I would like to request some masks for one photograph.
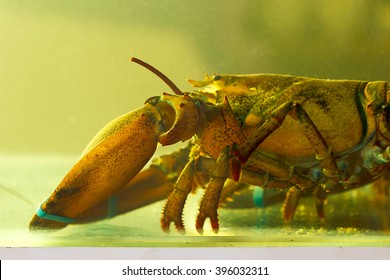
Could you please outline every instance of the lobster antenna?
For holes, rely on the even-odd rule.
[[[183,93],[168,77],[158,70],[149,64],[137,58],[133,57],[132,56],[131,61],[136,63],[144,67],[149,70],[156,75],[166,83],[171,89],[175,94],[179,95],[183,95]]]

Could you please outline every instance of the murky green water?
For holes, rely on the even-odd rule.
[[[280,204],[266,209],[221,209],[221,230],[218,236],[207,230],[204,236],[199,236],[192,227],[197,205],[195,198],[187,209],[188,235],[182,236],[174,232],[170,235],[163,234],[159,227],[162,202],[113,219],[83,226],[72,226],[57,232],[30,233],[27,229],[28,222],[39,204],[43,202],[73,164],[89,140],[103,125],[115,117],[142,105],[145,99],[169,90],[161,81],[143,69],[129,62],[130,56],[136,56],[148,61],[163,71],[183,90],[191,90],[186,78],[200,79],[204,73],[275,73],[330,78],[373,80],[390,80],[390,3],[386,1],[295,1],[239,1],[229,4],[225,1],[146,1],[21,1],[1,0],[0,5],[0,154],[0,246],[280,246],[339,246],[343,245],[366,246],[390,246],[389,223],[389,209],[378,205],[369,188],[329,198],[326,224],[321,224],[316,217],[313,203],[307,198],[299,209],[295,222],[287,226],[281,221]]]

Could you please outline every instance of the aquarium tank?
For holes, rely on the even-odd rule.
[[[314,197],[309,195],[302,198],[292,222],[283,222],[283,191],[274,190],[265,194],[275,199],[267,205],[255,205],[254,198],[265,195],[261,189],[253,187],[235,194],[234,201],[221,206],[219,210],[220,231],[216,234],[212,231],[210,223],[206,221],[203,234],[197,232],[194,225],[203,191],[190,194],[183,213],[186,234],[177,233],[172,224],[169,235],[160,229],[160,220],[165,198],[115,217],[84,224],[71,225],[56,231],[29,231],[29,222],[39,207],[50,195],[79,158],[87,144],[104,125],[117,117],[140,107],[150,98],[166,92],[172,94],[172,89],[152,73],[130,61],[132,56],[146,61],[164,73],[183,92],[195,91],[188,79],[203,80],[205,74],[248,74],[267,73],[324,79],[376,81],[390,81],[390,2],[361,0],[293,1],[257,1],[253,0],[233,1],[127,1],[123,0],[103,1],[24,1],[1,0],[0,5],[0,93],[1,98],[0,145],[0,247],[79,247],[93,246],[128,247],[284,246],[390,246],[390,212],[389,185],[378,189],[369,184],[359,188],[328,196],[325,205],[325,219],[318,219]],[[159,156],[177,151],[187,144],[181,143],[162,147],[159,143],[155,156]]]

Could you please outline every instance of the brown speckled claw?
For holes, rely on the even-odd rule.
[[[195,168],[195,161],[191,160],[185,167],[179,177],[173,189],[173,192],[169,196],[164,208],[161,219],[161,227],[164,232],[168,233],[171,222],[173,222],[176,228],[179,232],[184,233],[185,231],[184,224],[182,218],[182,214],[185,202],[189,193],[191,192],[193,183]]]
[[[179,214],[179,216],[174,213],[167,213],[169,212],[173,212],[172,209],[178,209],[174,207],[165,207],[163,213],[161,220],[161,226],[162,230],[166,233],[169,233],[170,231],[169,227],[172,222],[174,223],[177,230],[179,232],[184,234],[185,232],[184,224],[182,218],[181,214]],[[183,207],[185,202],[184,200],[183,205]]]
[[[177,189],[176,184],[173,191],[169,196],[164,208],[163,213],[161,219],[161,228],[165,233],[169,233],[169,228],[171,223],[173,222],[178,232],[185,233],[184,222],[183,224],[182,213],[184,206],[188,193],[181,192]]]
[[[219,227],[217,210],[224,181],[219,178],[213,178],[208,185],[206,192],[203,198],[196,221],[196,229],[201,235],[203,232],[203,228],[206,218],[210,218],[210,221],[213,231],[218,234]]]
[[[217,233],[219,229],[218,216],[217,211],[221,195],[222,189],[227,178],[228,170],[229,147],[224,149],[224,150],[218,158],[216,162],[215,168],[212,173],[200,206],[199,213],[197,217],[196,224],[196,228],[199,233],[203,234],[203,228],[206,218],[210,218],[211,225],[214,232]]]

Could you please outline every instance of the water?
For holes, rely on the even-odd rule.
[[[314,4],[311,0],[290,1],[240,1],[234,4],[223,1],[200,1],[195,5],[190,1],[64,1],[21,1],[1,0],[0,5],[0,95],[1,99],[0,144],[0,200],[1,210],[0,246],[22,247],[27,246],[292,246],[324,246],[328,245],[389,246],[389,214],[376,203],[369,188],[329,199],[327,224],[320,224],[315,216],[312,203],[308,198],[298,212],[295,222],[287,227],[280,219],[280,204],[265,210],[255,209],[221,209],[221,233],[217,236],[208,230],[200,237],[193,228],[192,216],[196,210],[196,198],[188,220],[188,235],[182,236],[172,231],[171,235],[164,235],[158,227],[162,202],[113,219],[83,226],[72,226],[57,232],[30,233],[27,229],[28,222],[39,204],[46,199],[75,161],[85,146],[99,128],[115,117],[140,106],[149,97],[159,95],[164,91],[170,92],[169,88],[150,73],[129,61],[131,56],[136,56],[149,62],[164,72],[183,90],[191,90],[186,78],[201,79],[204,73],[275,73],[310,76],[322,78],[339,78],[369,80],[389,80],[390,51],[390,4],[386,1],[319,1]]]

